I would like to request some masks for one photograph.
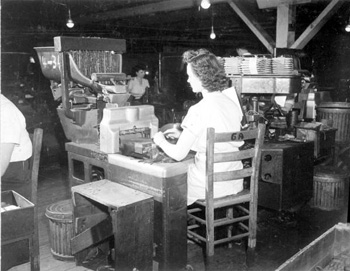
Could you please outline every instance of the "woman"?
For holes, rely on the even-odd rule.
[[[216,56],[205,49],[200,49],[196,51],[191,50],[187,51],[183,54],[183,59],[187,66],[188,81],[195,93],[202,93],[203,99],[198,103],[192,106],[189,110],[181,125],[182,131],[174,129],[156,133],[154,137],[154,142],[169,156],[178,161],[184,159],[191,149],[196,152],[194,164],[189,167],[188,174],[188,200],[187,204],[190,205],[199,199],[205,199],[205,164],[206,136],[207,128],[211,127],[215,128],[216,132],[239,131],[241,127],[242,112],[238,104],[223,92],[227,86],[227,80],[223,66],[221,65]],[[240,192],[243,188],[243,180],[237,181],[230,181],[223,183],[214,183],[214,197],[220,197]],[[244,143],[240,142],[238,143],[228,143],[216,144],[215,152],[224,152],[236,150]],[[242,168],[242,163],[238,162],[221,164],[214,170],[219,171],[224,171]],[[165,137],[179,138],[176,144],[168,143]]]
[[[24,117],[20,110],[9,100],[0,93],[1,101],[1,191],[13,190],[30,200],[31,198],[31,186],[29,164],[29,159],[32,155],[32,143],[26,128],[26,122]]]
[[[127,89],[128,91],[131,95],[128,101],[132,104],[130,105],[142,104],[142,97],[150,86],[148,80],[144,78],[145,74],[145,67],[141,66],[142,65],[139,65],[135,66],[133,70],[134,70],[136,76],[131,79],[128,83]]]

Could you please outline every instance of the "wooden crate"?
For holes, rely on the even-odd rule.
[[[2,244],[23,238],[31,235],[34,231],[34,204],[13,190],[1,192],[1,201],[7,204],[12,205],[18,206],[19,208],[2,212],[1,215],[1,240]]]
[[[350,250],[350,224],[338,223],[319,237],[280,266],[276,271],[307,271],[330,270],[349,270],[345,268],[339,269],[330,268],[328,267],[331,262],[339,258],[343,258],[349,256]],[[349,264],[350,264],[350,259],[343,259]],[[349,266],[345,265],[348,269]]]

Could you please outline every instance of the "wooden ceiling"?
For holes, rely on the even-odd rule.
[[[46,46],[53,45],[53,36],[79,36],[121,38],[126,39],[129,52],[160,52],[165,47],[198,47],[203,46],[213,48],[218,46],[227,50],[235,48],[239,44],[248,44],[255,50],[262,52],[268,52],[266,46],[252,29],[252,27],[262,31],[273,40],[276,41],[277,10],[274,2],[287,3],[295,7],[295,20],[289,23],[289,27],[294,31],[297,38],[316,20],[322,11],[329,5],[330,1],[302,0],[257,0],[228,0],[211,0],[212,4],[210,8],[206,10],[200,8],[200,0],[2,0],[1,15],[1,42],[3,51],[20,51],[33,46]],[[332,13],[322,27],[335,31],[335,35],[342,32],[349,17],[349,1],[340,1],[338,9]],[[248,13],[254,21],[249,26],[232,6],[237,5]],[[74,28],[68,29],[65,24],[68,16],[68,9],[70,9],[72,18],[75,23]],[[209,36],[212,24],[216,35],[216,40],[210,40]],[[261,3],[272,5],[261,8]]]

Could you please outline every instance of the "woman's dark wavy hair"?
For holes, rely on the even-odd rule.
[[[224,68],[215,55],[206,49],[201,49],[197,50],[189,50],[183,53],[183,61],[189,65],[190,63],[195,75],[199,78],[202,83],[202,86],[210,92],[219,91],[224,90],[227,86],[227,79]]]
[[[135,77],[136,76],[136,72],[139,72],[141,70],[146,71],[146,66],[143,64],[139,64],[135,65],[132,69],[132,73]]]

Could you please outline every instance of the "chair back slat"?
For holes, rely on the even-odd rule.
[[[239,161],[244,159],[248,159],[254,157],[255,151],[253,148],[251,149],[243,150],[235,152],[221,153],[215,153],[214,156],[214,163],[226,162]]]
[[[212,181],[216,182],[220,182],[234,180],[240,179],[251,176],[253,172],[253,168],[251,167],[247,168],[246,168],[238,170],[222,172],[215,172],[213,178],[215,179]]]
[[[234,132],[216,133],[215,136],[215,143],[223,142],[227,142],[231,141],[233,142],[238,141],[249,140],[257,138],[258,133],[258,129],[253,129],[255,130],[247,130]],[[213,128],[209,128],[207,129],[211,129]]]

